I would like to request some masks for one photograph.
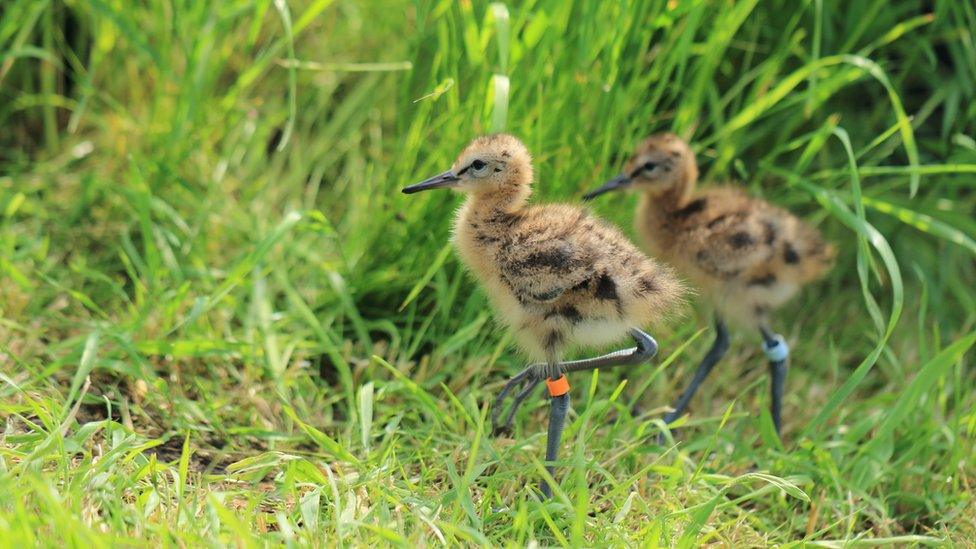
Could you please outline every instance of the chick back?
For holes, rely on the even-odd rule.
[[[747,195],[738,189],[729,187],[715,187],[697,193],[681,205],[642,203],[637,218],[638,231],[647,242],[649,248],[677,266],[717,301],[718,306],[734,316],[756,320],[783,304],[803,285],[821,278],[832,266],[835,253],[834,248],[822,238],[818,232],[788,211]]]

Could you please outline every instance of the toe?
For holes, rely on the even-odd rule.
[[[494,425],[492,431],[492,436],[499,438],[511,438],[513,431],[511,425]]]

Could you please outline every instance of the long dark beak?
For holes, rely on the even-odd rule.
[[[450,170],[415,184],[406,187],[401,190],[405,194],[411,194],[427,190],[442,188],[448,188],[457,185],[460,178]]]
[[[583,199],[588,201],[602,194],[625,187],[631,183],[631,178],[624,174],[619,174],[605,183],[599,188],[584,195]]]

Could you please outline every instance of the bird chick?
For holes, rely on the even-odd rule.
[[[697,388],[728,349],[729,341],[725,318],[758,330],[770,365],[772,398],[771,413],[777,432],[781,430],[781,400],[787,369],[788,348],[784,339],[769,328],[770,315],[794,295],[803,285],[821,278],[831,268],[835,253],[833,247],[822,239],[818,232],[790,213],[732,187],[713,187],[703,190],[694,189],[699,175],[695,157],[688,144],[673,134],[665,133],[647,137],[628,161],[623,172],[583,198],[588,200],[609,191],[627,189],[641,191],[636,212],[635,226],[647,250],[674,266],[694,283],[716,310],[716,340],[697,370],[691,383],[664,420],[669,424],[682,415]]]
[[[651,358],[658,349],[654,339],[640,329],[666,317],[680,301],[684,289],[669,270],[645,256],[618,231],[581,208],[568,205],[527,205],[533,178],[532,160],[525,146],[512,135],[498,134],[476,138],[462,151],[449,171],[403,189],[408,194],[435,188],[450,188],[468,195],[454,219],[453,242],[462,261],[484,287],[500,321],[512,331],[521,348],[536,362],[509,380],[495,401],[492,416],[494,429],[508,428],[519,406],[545,378],[552,396],[546,459],[550,464],[555,460],[569,403],[569,387],[564,373],[597,368],[637,364]],[[576,345],[606,345],[630,335],[638,346],[594,358],[563,362],[564,353]],[[520,385],[503,426],[498,421],[506,395]],[[546,482],[541,489],[547,497],[552,494]]]

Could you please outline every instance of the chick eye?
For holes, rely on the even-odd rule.
[[[477,160],[473,161],[471,165],[474,170],[479,171],[485,168],[487,165],[485,162],[479,159],[480,160]]]
[[[649,161],[643,165],[643,169],[647,171],[650,171],[657,167],[657,163]]]

